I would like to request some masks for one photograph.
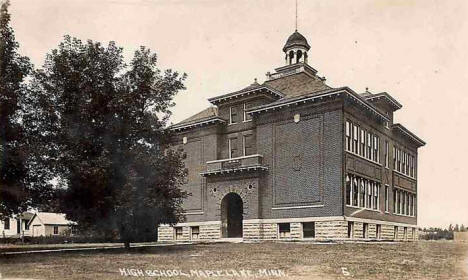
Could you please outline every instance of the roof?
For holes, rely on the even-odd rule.
[[[306,38],[296,30],[294,33],[289,36],[286,43],[283,48],[283,51],[285,51],[289,48],[295,46],[302,46],[306,48],[308,50],[310,49],[310,45],[308,43]]]
[[[21,213],[18,217],[24,220],[28,220],[32,219],[32,218],[34,215],[34,213],[26,212],[22,212],[24,213]]]
[[[386,92],[376,93],[378,94],[372,94],[368,92],[364,92],[366,93],[360,94],[368,100],[370,101],[379,100],[383,100],[388,104],[395,110],[402,108],[402,105],[390,95]]]
[[[425,145],[426,143],[421,139],[417,136],[402,125],[398,123],[392,125],[392,128],[401,133],[408,138],[414,142],[420,147]]]
[[[289,75],[281,77],[280,78],[267,81],[264,84],[281,92],[285,94],[285,98],[289,98],[308,94],[325,90],[332,89],[324,83],[324,81],[316,76],[312,76],[304,72],[300,72]]]
[[[192,122],[201,120],[216,116],[218,116],[218,111],[216,107],[211,106],[192,116],[178,123],[179,124],[191,123]]]
[[[208,99],[208,101],[214,104],[218,104],[224,101],[255,93],[262,92],[272,96],[275,100],[284,96],[284,94],[271,87],[265,84],[261,85],[256,82],[254,82],[254,83],[238,91],[233,92],[225,94],[211,98]]]
[[[37,212],[30,221],[31,224],[34,219],[38,218],[41,223],[45,225],[66,225],[73,224],[73,222],[67,220],[65,216],[65,214],[59,213],[41,212]]]

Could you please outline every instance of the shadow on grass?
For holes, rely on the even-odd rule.
[[[165,246],[132,247],[128,249],[122,248],[111,248],[113,247],[94,249],[91,250],[87,249],[73,248],[74,250],[65,251],[47,252],[28,253],[18,254],[0,255],[0,262],[29,262],[27,263],[36,262],[43,262],[46,258],[69,257],[85,257],[99,255],[120,255],[129,254],[133,255],[138,254],[162,254],[166,255],[186,253],[192,251],[196,251],[193,244],[173,244]],[[38,251],[50,249],[51,248],[34,248],[34,251]]]

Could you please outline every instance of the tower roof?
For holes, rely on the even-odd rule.
[[[300,46],[304,47],[308,50],[310,49],[310,45],[308,43],[306,38],[296,30],[293,34],[290,35],[284,47],[283,46],[283,51],[285,51],[289,48],[295,46]]]

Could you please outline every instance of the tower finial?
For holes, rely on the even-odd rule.
[[[296,3],[295,8],[296,8],[295,21],[295,31],[297,31],[298,27],[297,28],[298,16],[298,0],[296,0],[295,5]]]

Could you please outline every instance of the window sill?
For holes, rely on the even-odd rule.
[[[358,154],[346,150],[346,152],[361,159],[365,160],[371,163],[376,164],[380,166],[381,166],[381,163],[379,162],[374,161],[364,157]]]
[[[394,169],[393,171],[398,174],[407,178],[414,180],[416,180],[416,178],[414,177],[412,177],[401,172]]]

